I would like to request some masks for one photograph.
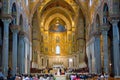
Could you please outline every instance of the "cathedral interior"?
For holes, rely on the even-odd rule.
[[[106,73],[111,74],[115,76],[120,76],[120,19],[120,0],[0,0],[0,69],[2,70],[3,74],[7,76],[8,69],[11,68],[13,72],[12,74],[21,73],[19,74],[26,73],[33,73],[31,72],[37,73],[41,70],[46,68],[61,67],[67,68],[76,69],[88,68],[88,73]]]

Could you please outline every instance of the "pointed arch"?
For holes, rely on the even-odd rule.
[[[109,10],[107,3],[105,3],[103,9],[103,23],[108,23]]]
[[[100,18],[98,14],[96,16],[96,27],[97,29],[100,25]]]
[[[13,13],[11,13],[13,18],[12,23],[13,24],[17,24],[17,12],[16,3],[13,3],[11,12]]]
[[[104,3],[103,12],[108,12],[108,7],[107,3]]]
[[[19,24],[21,28],[22,31],[23,29],[23,18],[22,13],[19,18]]]
[[[12,12],[17,12],[16,3],[13,3],[12,8]]]
[[[52,8],[55,7],[61,7],[66,9],[70,12],[68,13],[73,13],[74,15],[75,11],[73,9],[66,1],[62,0],[56,0],[52,1],[49,1],[43,8],[41,12],[42,12],[41,15],[43,15],[43,13],[47,11],[47,10]]]

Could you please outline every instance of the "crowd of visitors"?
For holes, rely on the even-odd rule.
[[[55,75],[49,74],[51,75],[46,74],[40,75],[39,74],[33,75],[29,75],[25,74],[19,75],[17,73],[17,75],[5,78],[4,76],[0,74],[0,80],[56,80],[54,76]],[[102,75],[90,74],[71,74],[67,77],[66,75],[66,80],[85,80],[94,79],[92,78],[96,77],[95,80],[108,80],[108,78],[109,76],[105,74],[105,75],[100,74]]]
[[[71,74],[68,76],[68,80],[90,80],[94,78],[94,80],[108,80],[109,76],[108,74],[103,74],[105,75],[101,74],[93,74],[83,73],[85,74],[81,73],[77,73],[79,74]]]
[[[35,74],[37,75],[33,75],[21,74],[22,75],[17,74],[14,76],[10,76],[6,78],[3,76],[0,77],[0,80],[55,80],[53,75],[52,74],[48,75],[48,74],[39,75]]]
[[[2,70],[0,68],[0,80],[56,80],[55,77],[56,74],[46,73],[48,74],[44,73],[40,73],[36,74],[37,73],[33,74],[28,74],[30,75],[26,74],[17,74],[13,76],[12,75],[11,69],[8,70],[8,76],[6,77],[2,74]],[[107,74],[101,74],[97,75],[99,74],[95,74],[83,73],[84,72],[80,73],[76,70],[71,71],[73,72],[67,72],[64,74],[59,74],[62,75],[66,75],[66,80],[84,80],[88,79],[88,80],[92,78],[96,77],[96,80],[108,80],[109,75]],[[62,72],[61,69],[60,72]]]

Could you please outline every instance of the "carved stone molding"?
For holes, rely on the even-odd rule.
[[[18,25],[11,25],[10,28],[13,32],[15,31],[19,32],[20,30],[20,26]]]
[[[1,17],[2,20],[13,20],[13,17],[9,14],[2,14]]]
[[[94,37],[99,37],[101,34],[101,32],[99,31],[94,31],[93,34]]]
[[[109,20],[111,23],[118,22],[119,22],[120,18],[120,15],[118,14],[111,14],[109,18]]]
[[[20,38],[21,37],[26,37],[30,42],[30,38],[28,34],[24,31],[20,30],[19,33]]]
[[[22,37],[26,37],[27,35],[27,33],[23,31],[19,31],[19,36]]]
[[[13,18],[16,18],[17,16],[17,12],[13,12],[12,15]]]
[[[108,31],[110,29],[110,25],[107,23],[105,23],[101,25],[100,30],[101,31]]]

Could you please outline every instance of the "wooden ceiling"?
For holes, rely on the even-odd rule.
[[[92,0],[92,4],[90,7],[90,0],[30,0],[29,4],[30,8],[30,15],[32,20],[32,17],[35,11],[39,8],[43,10],[45,10],[41,12],[43,12],[50,8],[52,7],[59,6],[63,6],[63,7],[68,9],[69,11],[73,12],[72,8],[71,7],[71,6],[75,6],[73,5],[78,4],[80,9],[81,9],[84,15],[91,21],[92,20],[92,16],[94,13],[95,9],[98,5],[98,3],[99,5],[101,1],[104,1],[102,0]],[[44,8],[44,9],[41,7],[39,6],[43,6]],[[64,1],[66,4],[63,4]]]

